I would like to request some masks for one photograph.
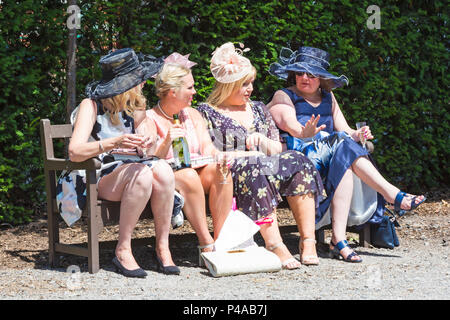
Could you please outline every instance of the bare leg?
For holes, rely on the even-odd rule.
[[[375,190],[379,193],[385,198],[387,202],[394,203],[395,198],[397,194],[400,190],[396,187],[387,181],[378,171],[374,166],[371,161],[364,157],[360,157],[353,162],[352,168],[356,175],[369,186]],[[401,207],[402,209],[409,210],[411,207],[411,198],[405,197],[402,202]],[[416,204],[423,200],[424,197],[421,195],[416,198]]]
[[[183,211],[195,232],[198,238],[200,247],[202,246],[213,243],[214,241],[209,231],[206,221],[205,194],[200,178],[196,170],[188,168],[175,172],[175,180],[176,188],[185,199],[185,203],[183,209]],[[209,248],[207,249],[211,250],[214,248]]]
[[[171,217],[173,208],[174,196],[174,191],[175,185],[173,172],[170,166],[165,161],[161,160],[153,169],[153,174],[154,178],[153,185],[153,192],[150,199],[151,201],[151,206],[154,218],[156,241],[156,252],[161,261],[164,266],[174,266],[169,247],[169,234],[171,223]]]
[[[313,256],[317,256],[316,248],[314,242],[304,242],[301,240],[307,239],[311,239],[315,240],[315,203],[314,199],[313,194],[308,194],[306,195],[287,197],[287,200],[292,211],[299,231],[300,237],[299,250],[301,253],[302,257]]]
[[[346,231],[348,216],[350,208],[353,190],[353,178],[351,169],[348,169],[345,173],[335,191],[333,198],[331,202],[332,222],[332,242],[336,244],[341,241],[346,239]],[[342,249],[341,253],[345,259],[352,251],[349,247],[345,247],[347,248]],[[359,256],[356,255],[351,258],[353,260],[360,260]]]
[[[132,233],[140,216],[148,201],[152,192],[153,173],[151,169],[144,165],[138,164],[130,164],[128,165],[123,165],[101,179],[98,188],[100,198],[113,201],[121,201],[120,211],[119,232],[119,239],[116,248],[115,253],[120,262],[126,269],[133,270],[140,268],[132,255],[131,243]]]
[[[287,247],[283,244],[283,240],[281,236],[277,219],[276,210],[269,216],[273,218],[273,223],[264,224],[260,226],[260,231],[261,235],[264,239],[266,248],[270,248],[276,246],[272,251],[277,255],[282,263],[290,259],[293,259],[292,262],[287,263],[283,268],[290,269],[295,269],[301,266],[298,260],[294,260],[292,255],[289,251]]]
[[[204,189],[206,194],[209,194],[209,207],[212,215],[214,234],[214,240],[217,238],[231,208],[233,193],[233,185],[231,175],[228,175],[227,180],[228,184],[219,184],[223,179],[216,164],[210,164],[202,168],[198,169],[198,172]]]

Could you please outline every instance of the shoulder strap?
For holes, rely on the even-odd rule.
[[[327,91],[322,89],[322,94],[323,100],[324,98],[326,102],[330,102],[331,104],[332,100],[331,92],[329,92]]]

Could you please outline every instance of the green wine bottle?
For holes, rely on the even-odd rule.
[[[185,137],[179,137],[181,138],[174,139],[172,143],[173,154],[174,158],[174,163],[175,169],[186,168],[191,167],[190,153],[187,141]],[[177,114],[173,114],[173,123],[176,124],[180,124],[180,122]]]

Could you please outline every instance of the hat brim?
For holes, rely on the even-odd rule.
[[[333,89],[344,86],[344,85],[348,85],[349,81],[347,77],[343,75],[339,76],[336,76],[321,68],[317,66],[311,65],[301,62],[290,64],[284,66],[278,63],[271,64],[269,69],[269,73],[283,80],[287,80],[289,72],[306,72],[312,74],[317,77],[325,79],[333,80]]]
[[[88,98],[93,99],[106,99],[123,93],[133,88],[158,73],[164,62],[161,58],[161,61],[155,62],[148,62],[144,61],[134,70],[124,75],[118,76],[108,81],[103,80],[90,82],[86,87],[85,93]]]

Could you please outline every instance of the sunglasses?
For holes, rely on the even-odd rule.
[[[316,76],[310,73],[304,72],[295,72],[296,76],[302,77],[305,73],[307,77],[312,79],[313,78],[317,78]]]

